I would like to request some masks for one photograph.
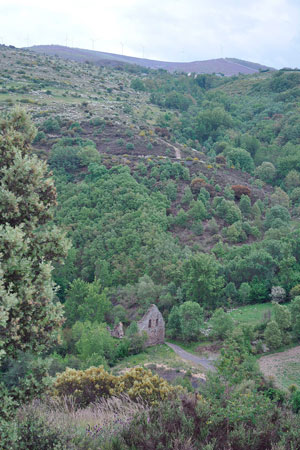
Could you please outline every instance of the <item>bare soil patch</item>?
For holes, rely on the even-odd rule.
[[[259,359],[259,363],[260,369],[265,377],[270,377],[274,378],[277,385],[282,388],[287,388],[292,384],[296,384],[300,387],[300,346],[298,346],[293,348],[286,351],[265,356]]]

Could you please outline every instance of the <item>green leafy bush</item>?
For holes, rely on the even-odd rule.
[[[212,332],[214,336],[220,339],[224,339],[224,338],[229,336],[232,331],[234,327],[234,323],[233,320],[230,315],[225,312],[222,308],[218,308],[220,309],[216,309],[212,316],[210,321],[212,328]]]

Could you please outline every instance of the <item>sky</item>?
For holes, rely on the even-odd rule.
[[[287,67],[300,67],[300,0],[80,0],[53,0],[44,2],[40,0],[0,0],[0,43],[19,47],[43,44],[56,44],[107,52],[167,61],[192,61],[228,57],[233,57],[268,65],[276,68]]]

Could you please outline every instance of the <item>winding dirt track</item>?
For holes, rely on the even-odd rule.
[[[171,343],[165,342],[173,351],[183,359],[192,362],[196,364],[199,364],[207,370],[216,372],[216,370],[211,361],[205,358],[201,358],[186,351],[177,345]]]

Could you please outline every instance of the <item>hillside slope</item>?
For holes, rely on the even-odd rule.
[[[117,65],[121,63],[128,64],[133,64],[152,69],[164,69],[170,72],[201,73],[208,73],[206,74],[219,73],[228,76],[243,74],[251,74],[259,72],[260,70],[273,69],[266,66],[232,58],[221,58],[202,61],[184,62],[173,62],[159,61],[133,57],[91,50],[54,45],[38,45],[27,48],[35,52],[53,56],[57,55],[62,58],[72,60],[79,62],[84,62],[88,61],[98,65]]]
[[[249,303],[268,299],[272,283],[290,289],[298,278],[296,267],[288,262],[299,259],[297,239],[298,231],[300,175],[298,94],[299,72],[258,73],[230,78],[203,74],[196,77],[159,71],[145,71],[137,66],[109,67],[77,62],[1,46],[0,66],[1,70],[0,108],[5,113],[15,105],[23,105],[31,114],[39,130],[34,142],[35,152],[47,161],[54,172],[59,196],[56,223],[65,228],[73,243],[73,249],[63,268],[57,267],[53,275],[61,289],[59,295],[63,301],[70,283],[77,277],[89,283],[97,278],[103,286],[109,288],[112,301],[125,309],[125,318],[139,316],[150,302],[157,302],[166,317],[177,301],[201,298],[201,303],[209,310],[231,298],[234,302]],[[210,271],[201,282],[195,279],[191,261]],[[141,295],[146,285],[148,296]],[[286,265],[282,264],[282,257],[288,258]]]

